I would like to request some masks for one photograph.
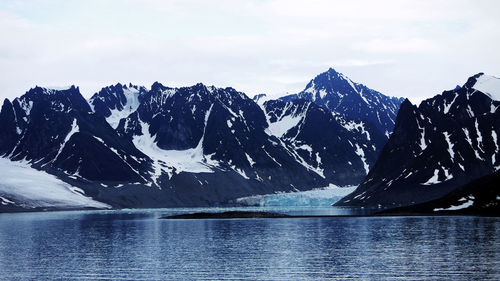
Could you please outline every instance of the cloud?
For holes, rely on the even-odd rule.
[[[370,53],[422,53],[435,52],[440,51],[440,46],[434,42],[428,39],[418,38],[395,38],[391,39],[375,39],[364,42],[360,42],[355,45],[354,48],[356,50],[362,51]]]
[[[360,1],[351,2],[341,1],[229,0],[211,1],[192,0],[186,1],[135,1],[131,0],[87,1],[4,1],[0,2],[0,36],[6,40],[0,40],[0,67],[4,70],[0,78],[0,97],[16,97],[35,85],[79,85],[87,97],[105,85],[118,82],[130,82],[149,85],[156,80],[172,86],[181,86],[202,82],[219,86],[232,86],[251,95],[263,92],[275,95],[302,90],[311,78],[331,67],[343,72],[353,79],[389,95],[410,97],[414,102],[438,93],[444,89],[463,83],[468,76],[480,71],[500,76],[500,56],[496,49],[500,42],[500,20],[496,13],[500,4],[495,1]]]

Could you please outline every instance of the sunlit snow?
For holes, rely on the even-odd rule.
[[[297,115],[289,115],[281,117],[278,121],[269,124],[269,131],[274,135],[278,137],[281,137],[292,128],[296,126],[302,119],[304,116],[301,114]]]

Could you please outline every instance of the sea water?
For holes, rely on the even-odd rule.
[[[483,217],[347,217],[256,219],[160,220],[161,216],[192,212],[236,210],[218,208],[216,209],[163,209],[104,211],[88,211],[0,214],[0,280],[237,280],[332,280],[337,279],[378,280],[500,280],[500,219]],[[290,214],[313,215],[358,214],[364,211],[335,208],[249,208],[253,210],[275,211]]]

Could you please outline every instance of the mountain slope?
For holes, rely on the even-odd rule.
[[[281,100],[272,100],[264,103],[263,108],[268,119],[269,126],[268,133],[278,138],[281,142],[294,156],[298,162],[308,169],[315,172],[323,178],[338,185],[356,185],[364,178],[375,161],[381,148],[385,142],[385,137],[374,130],[373,136],[368,132],[370,124],[362,122],[348,121],[338,114],[334,114],[310,101],[302,99],[297,99],[286,102]]]
[[[420,204],[386,210],[381,214],[428,214],[451,215],[475,215],[500,216],[500,170],[494,173],[475,180],[459,188],[440,198]]]
[[[468,79],[464,86],[451,91],[447,91],[423,102],[417,108],[407,100],[401,105],[393,134],[384,148],[374,167],[357,190],[337,203],[337,205],[346,205],[376,207],[404,206],[424,202],[438,198],[471,181],[497,171],[500,167],[498,136],[500,132],[500,118],[498,109],[500,102],[490,98],[500,92],[500,87],[485,93],[478,90],[499,82],[480,73]],[[492,80],[484,85],[485,79]]]
[[[262,107],[268,120],[270,133],[280,139],[283,144],[296,155],[297,161],[329,181],[341,185],[354,185],[359,184],[374,164],[388,137],[393,128],[395,116],[402,99],[388,97],[361,84],[353,82],[346,76],[331,69],[317,76],[309,82],[305,90],[297,94],[285,96],[276,100],[269,100],[263,93],[252,98]]]
[[[365,85],[354,82],[342,73],[338,73],[332,67],[327,71],[320,74],[310,81],[304,90],[297,94],[286,96],[280,99],[287,101],[295,99],[305,99],[310,100],[323,107],[344,116],[348,119],[360,122],[371,123],[377,130],[388,138],[393,128],[399,107],[403,100],[402,98],[389,97],[367,87]]]
[[[89,100],[89,104],[97,114],[104,116],[111,126],[116,129],[121,119],[125,118],[137,109],[139,105],[141,97],[147,90],[143,87],[136,86],[131,84],[129,86],[118,83],[118,84],[109,86],[102,89],[97,93],[92,96]]]

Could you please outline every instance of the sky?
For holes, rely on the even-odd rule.
[[[371,1],[215,0],[162,1],[158,0],[88,0],[84,1],[62,0],[0,0],[0,98],[15,98],[36,85],[50,87],[55,86],[78,85],[84,97],[89,97],[103,87],[120,82],[149,86],[156,81],[171,87],[189,86],[199,82],[220,87],[232,87],[251,96],[262,92],[274,97],[301,91],[312,78],[331,67],[356,81],[389,96],[406,97],[415,103],[465,83],[467,78],[481,71],[500,78],[500,1],[403,1]]]

